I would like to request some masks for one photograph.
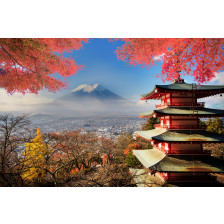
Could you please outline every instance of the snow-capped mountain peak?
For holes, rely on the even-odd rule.
[[[97,84],[84,84],[80,85],[74,89],[69,93],[61,97],[60,100],[70,101],[74,101],[81,100],[81,101],[86,100],[98,100],[102,101],[106,100],[109,101],[113,100],[118,101],[125,100],[125,99],[114,93],[101,85]]]
[[[98,84],[83,84],[79,86],[71,91],[72,92],[76,92],[82,90],[83,92],[87,92],[90,93],[96,89],[100,87],[100,85]]]

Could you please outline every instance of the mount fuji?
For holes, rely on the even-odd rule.
[[[107,89],[101,85],[97,84],[83,84],[74,89],[69,93],[60,98],[59,100],[68,101],[74,101],[78,100],[78,101],[82,100],[87,101],[93,101],[91,100],[98,101],[126,101],[125,99],[118,95]]]
[[[68,116],[73,117],[99,116],[118,115],[132,115],[137,116],[138,112],[144,111],[144,109],[147,105],[140,104],[127,100],[99,84],[84,84],[80,85],[68,93],[55,100],[50,103],[45,104],[41,104],[35,108],[35,112],[59,116],[64,117]],[[147,110],[149,109],[147,106]]]
[[[46,113],[57,114],[65,114],[71,116],[83,116],[96,115],[100,116],[105,115],[115,115],[126,114],[131,112],[133,115],[133,108],[135,107],[135,103],[131,102],[116,94],[101,85],[97,84],[84,84],[79,86],[63,96],[59,98],[49,105],[41,110]]]

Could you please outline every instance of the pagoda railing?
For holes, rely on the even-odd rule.
[[[215,175],[214,177],[212,176],[202,176],[194,175],[196,176],[191,175],[193,176],[170,176],[165,179],[167,181],[198,181],[196,182],[203,181],[215,181],[216,179]]]
[[[167,151],[164,146],[158,147],[160,146],[154,146],[153,148],[158,150],[164,153],[165,155],[167,152]]]
[[[205,102],[192,103],[190,102],[179,102],[177,103],[165,103],[157,105],[156,104],[156,108],[164,107],[168,106],[172,107],[172,106],[187,107],[191,106],[194,107],[192,106],[197,107],[203,107],[205,106]]]
[[[159,124],[155,124],[155,128],[165,128],[171,130],[204,130],[205,128],[205,126],[199,125],[168,125],[164,124],[164,125]]]
[[[179,155],[183,154],[185,155],[189,155],[196,154],[194,155],[199,154],[210,155],[211,153],[211,151],[209,150],[170,150],[172,151],[168,153],[171,154],[175,154]]]

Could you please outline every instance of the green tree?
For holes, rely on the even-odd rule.
[[[220,134],[224,134],[224,124],[222,120],[219,118],[217,117],[212,120],[210,118],[206,123],[207,126],[206,131],[208,131],[214,133]]]
[[[146,122],[142,125],[141,129],[144,131],[145,130],[151,130],[155,128],[155,124],[158,124],[159,123],[159,119],[154,117],[149,117],[151,118],[148,118]]]
[[[126,161],[127,168],[128,167],[137,167],[141,164],[140,163],[137,158],[133,155],[133,151],[130,151],[127,156]]]

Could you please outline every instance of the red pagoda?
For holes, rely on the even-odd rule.
[[[172,84],[166,85],[156,85],[151,92],[143,95],[141,100],[146,100],[161,99],[161,104],[156,106],[156,109],[150,112],[140,113],[140,118],[156,117],[160,118],[160,124],[156,125],[155,129],[146,131],[136,131],[134,135],[138,138],[141,138],[151,142],[153,149],[143,150],[134,150],[133,153],[143,165],[145,168],[149,169],[149,175],[155,174],[163,183],[180,182],[209,182],[216,181],[216,177],[211,174],[224,172],[224,161],[211,156],[211,152],[207,150],[203,150],[203,143],[224,143],[224,136],[207,132],[204,127],[200,125],[200,118],[224,117],[224,110],[210,109],[204,107],[204,102],[197,102],[198,99],[218,94],[224,93],[224,86],[200,85],[185,83],[183,79],[179,77]]]

